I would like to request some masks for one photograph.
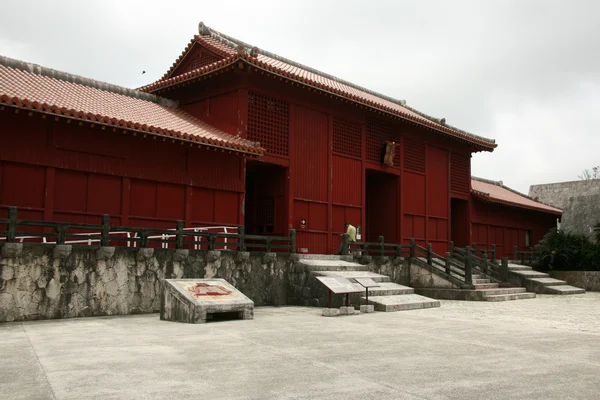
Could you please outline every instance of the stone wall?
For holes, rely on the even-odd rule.
[[[247,253],[228,253],[165,249],[137,249],[120,247],[76,248],[67,245],[49,246],[34,244],[3,244],[0,253],[0,322],[36,319],[112,315],[159,312],[161,279],[178,278],[224,278],[254,301],[256,305],[280,305],[296,303],[293,283],[303,278],[294,273],[293,264],[294,256],[271,253],[263,255],[251,255]]]
[[[570,285],[581,288],[585,289],[587,291],[596,291],[600,292],[600,271],[550,271],[551,277],[566,281]]]
[[[577,233],[590,234],[590,228],[600,221],[600,179],[594,180],[585,180],[539,185],[532,185],[529,190],[529,196],[542,202],[559,208],[563,210],[563,215],[561,219],[561,230]]]

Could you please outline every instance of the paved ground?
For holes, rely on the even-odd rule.
[[[0,398],[7,399],[346,399],[599,399],[600,389],[600,292],[574,296],[540,296],[536,299],[498,303],[443,301],[442,308],[330,318],[320,317],[320,309],[291,307],[275,308],[257,308],[254,321],[226,321],[197,325],[161,322],[156,314],[148,315],[0,324]]]

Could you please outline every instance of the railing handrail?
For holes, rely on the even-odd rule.
[[[263,248],[267,253],[274,249],[284,249],[291,253],[296,253],[296,239],[295,230],[291,229],[288,236],[280,236],[246,235],[244,226],[233,226],[219,225],[199,227],[185,227],[183,221],[176,221],[176,227],[167,229],[120,226],[110,226],[110,215],[102,215],[101,224],[91,224],[64,222],[56,222],[21,219],[16,218],[18,211],[16,207],[8,207],[8,218],[0,218],[0,226],[5,225],[7,230],[0,230],[0,233],[6,233],[6,236],[0,237],[0,241],[22,243],[26,241],[35,239],[44,244],[85,244],[90,245],[99,243],[104,246],[118,242],[127,242],[127,247],[146,247],[149,243],[160,243],[162,248],[174,247],[180,249],[189,244],[196,250],[201,250],[206,247],[210,250],[241,250]],[[33,232],[20,231],[18,227],[32,227],[41,229]],[[69,229],[88,230],[93,232],[69,232]],[[209,232],[216,229],[219,232]]]

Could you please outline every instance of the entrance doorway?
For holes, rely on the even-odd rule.
[[[470,227],[469,229],[468,201],[455,198],[451,198],[451,239],[456,247],[460,247],[463,248],[470,245]]]
[[[285,187],[286,169],[280,166],[253,161],[248,160],[246,166],[246,188],[244,210],[244,223],[247,234],[260,234],[280,236],[287,236],[285,230]]]
[[[397,218],[399,205],[398,198],[398,176],[373,170],[366,170],[366,236],[363,241],[374,242],[378,240],[379,236],[383,236],[387,243],[398,243]]]

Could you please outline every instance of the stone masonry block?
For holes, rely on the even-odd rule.
[[[363,313],[372,313],[376,310],[374,310],[374,305],[361,305],[360,308],[360,312]]]
[[[140,248],[137,253],[136,258],[138,261],[144,261],[148,260],[152,258],[154,254],[154,248]]]
[[[235,260],[238,262],[246,262],[250,260],[250,253],[248,252],[236,252],[235,256]]]
[[[324,308],[322,311],[322,316],[329,317],[339,316],[340,314],[340,310],[331,308]]]
[[[2,246],[1,250],[1,254],[3,258],[14,258],[18,257],[21,253],[23,248],[23,244],[21,243],[6,243]]]
[[[174,251],[173,260],[176,261],[182,261],[186,260],[189,256],[189,250],[187,249],[178,249]]]
[[[53,258],[62,260],[68,258],[72,251],[72,246],[70,245],[56,245],[53,250]]]
[[[221,252],[219,251],[208,251],[207,256],[207,261],[209,262],[213,262],[218,261],[221,257]]]
[[[96,256],[97,260],[107,260],[113,257],[115,252],[115,247],[111,246],[100,246],[96,251]]]
[[[275,253],[265,253],[262,258],[262,262],[265,264],[272,262],[275,262],[277,258],[277,254]]]
[[[356,312],[355,311],[354,307],[349,307],[344,306],[340,307],[340,315],[352,315]]]

